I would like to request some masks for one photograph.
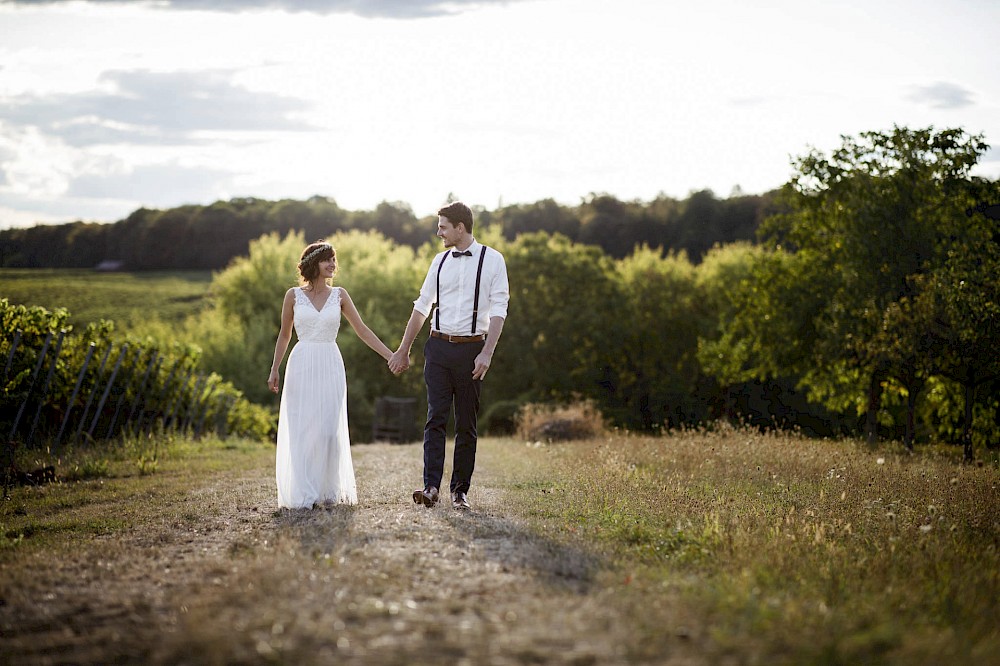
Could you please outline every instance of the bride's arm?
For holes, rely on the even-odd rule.
[[[282,306],[280,330],[276,341],[274,355],[268,381],[268,386],[272,392],[278,393],[280,385],[280,379],[279,368],[290,341],[293,322],[294,294],[293,289],[289,289],[285,295]]]
[[[388,361],[392,354],[391,350],[379,339],[363,321],[346,288],[340,287],[341,291],[341,304],[342,312],[359,338],[368,346],[386,360]]]

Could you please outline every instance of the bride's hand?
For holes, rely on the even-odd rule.
[[[278,371],[274,369],[270,375],[267,382],[269,388],[272,392],[276,394],[279,392],[280,378]]]

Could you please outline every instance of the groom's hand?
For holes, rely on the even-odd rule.
[[[396,375],[398,375],[407,369],[410,366],[408,354],[404,353],[401,349],[393,353],[388,362],[389,369]]]
[[[484,351],[476,357],[474,364],[473,377],[474,380],[482,380],[485,376],[491,364],[491,355]]]

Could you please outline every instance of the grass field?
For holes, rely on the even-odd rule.
[[[333,663],[363,664],[472,663],[993,664],[1000,651],[1000,472],[995,461],[963,466],[958,450],[925,449],[912,456],[889,444],[875,451],[855,442],[808,440],[789,435],[724,429],[646,438],[619,434],[579,442],[548,444],[493,438],[481,439],[470,514],[414,506],[407,496],[420,475],[420,444],[354,446],[360,505],[292,512],[275,510],[271,444],[179,440],[157,444],[157,463],[147,470],[153,442],[127,443],[114,450],[72,452],[58,460],[39,454],[29,463],[55,462],[73,480],[37,488],[19,488],[0,507],[0,650],[20,663]]]
[[[207,306],[211,271],[177,271],[122,273],[104,273],[74,269],[0,269],[0,297],[6,297],[14,304],[37,305],[50,309],[62,307],[70,311],[70,323],[78,328],[102,318],[115,321],[118,326],[127,329],[129,325],[152,316],[168,322],[177,322]]]

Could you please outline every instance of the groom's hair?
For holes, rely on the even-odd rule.
[[[455,226],[460,222],[464,224],[467,232],[471,234],[473,230],[473,215],[471,210],[468,206],[461,202],[456,201],[438,210],[437,214],[446,218]]]

